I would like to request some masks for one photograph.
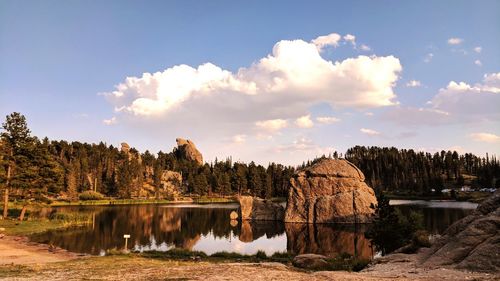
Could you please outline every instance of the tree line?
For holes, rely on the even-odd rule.
[[[444,188],[459,188],[465,185],[475,188],[500,188],[500,162],[494,157],[479,157],[470,153],[460,154],[455,151],[440,151],[433,154],[426,152],[405,149],[356,146],[347,150],[345,158],[350,161],[362,170],[366,178],[366,182],[377,191],[405,192],[422,195],[441,192]]]
[[[141,153],[135,149],[124,151],[106,143],[93,144],[42,139],[32,136],[25,117],[18,113],[12,113],[6,117],[0,139],[0,185],[4,191],[4,200],[8,200],[9,196],[22,198],[39,199],[63,197],[69,199],[76,199],[79,193],[90,190],[112,197],[126,198],[139,197],[145,187],[151,187],[156,191],[161,188],[162,174],[165,170],[180,172],[182,176],[181,190],[185,194],[220,196],[240,194],[247,194],[267,198],[288,196],[289,180],[297,168],[274,163],[264,166],[251,163],[233,162],[230,158],[200,165],[195,162],[184,159],[176,148],[170,152],[159,152],[155,155],[147,151]],[[494,157],[481,158],[469,153],[460,156],[457,152],[447,151],[433,154],[402,149],[357,146],[346,151],[345,158],[360,168],[365,174],[367,183],[378,191],[393,191],[402,190],[418,194],[430,194],[432,189],[441,190],[447,185],[460,186],[469,181],[476,186],[488,187],[499,186],[500,172],[499,161]],[[334,152],[330,157],[339,158],[338,153]],[[313,163],[309,161],[298,168]]]

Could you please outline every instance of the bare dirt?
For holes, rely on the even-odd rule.
[[[59,248],[51,247],[49,245],[30,242],[27,237],[9,236],[0,237],[0,265],[11,264],[17,265],[36,264],[43,264],[53,262],[58,262],[71,260],[80,257],[78,255]]]

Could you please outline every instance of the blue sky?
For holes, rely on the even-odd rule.
[[[374,145],[435,151],[452,148],[464,152],[500,154],[500,1],[151,1],[4,1],[0,3],[0,116],[16,110],[26,115],[33,133],[40,137],[95,142],[104,141],[115,146],[124,141],[141,150],[171,151],[177,137],[191,138],[199,147],[208,161],[232,155],[234,159],[264,163],[271,161],[293,164],[336,149],[341,152],[354,145]]]

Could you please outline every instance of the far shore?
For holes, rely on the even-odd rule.
[[[134,205],[157,204],[202,204],[225,203],[238,203],[237,195],[233,196],[193,197],[188,196],[173,200],[164,199],[144,198],[120,199],[122,198],[107,198],[100,200],[54,200],[49,203],[42,203],[38,202],[29,204],[33,207],[49,207],[72,206],[98,206],[121,205]],[[388,193],[386,195],[388,199],[395,200],[425,200],[423,201],[437,200],[465,202],[479,203],[491,195],[489,192],[474,192],[464,193],[460,192],[455,198],[448,195],[430,195],[426,196],[420,195]],[[9,208],[21,208],[24,204],[23,200],[9,203]],[[280,197],[276,198],[269,199],[276,202],[286,202],[286,198]],[[3,204],[0,204],[0,208],[3,208]]]

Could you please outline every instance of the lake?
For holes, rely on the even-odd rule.
[[[208,254],[223,251],[245,254],[254,254],[260,249],[271,255],[276,252],[289,252],[294,254],[315,253],[331,256],[347,253],[368,259],[374,256],[369,240],[364,237],[366,226],[285,223],[281,222],[236,222],[229,219],[230,212],[239,208],[238,204],[185,204],[181,205],[137,205],[115,206],[80,206],[51,208],[50,212],[76,212],[86,213],[92,217],[92,223],[86,226],[64,230],[56,230],[31,236],[32,241],[51,244],[75,252],[96,255],[104,255],[106,250],[123,248],[124,244],[123,234],[130,234],[129,249],[138,251],[153,250],[165,251],[175,247],[204,252]],[[472,212],[478,204],[463,202],[446,202],[411,200],[394,200],[390,202],[404,213],[414,210],[423,214],[425,227],[432,234],[440,233],[457,220]]]

